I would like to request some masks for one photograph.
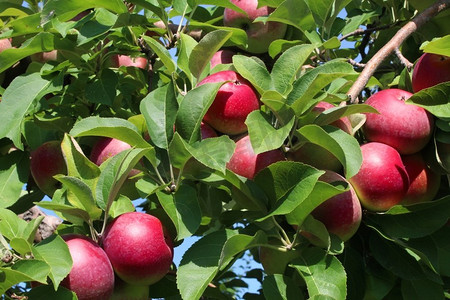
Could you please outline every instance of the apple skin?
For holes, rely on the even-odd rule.
[[[410,182],[409,188],[401,203],[401,204],[405,205],[419,203],[433,200],[439,190],[440,184],[440,175],[429,168],[426,163],[421,152],[413,154],[402,156],[402,160],[407,171]]]
[[[412,88],[415,93],[425,88],[428,88],[443,82],[450,81],[450,57],[446,56],[429,53],[424,53],[418,60],[413,70],[412,79]]]
[[[164,277],[171,267],[173,256],[173,248],[172,241],[165,235],[165,231],[159,219],[151,215],[140,212],[131,212],[120,215],[107,225],[102,241],[102,246],[109,258],[116,274],[124,281],[131,284],[140,285],[150,285],[158,281]]]
[[[73,262],[73,266],[69,274],[60,284],[76,293],[79,300],[88,300],[109,299],[113,293],[114,285],[114,272],[110,262],[106,254],[102,248],[89,238],[78,234],[71,234],[62,236],[68,246]]]
[[[361,145],[361,150],[363,159],[361,167],[358,173],[352,177],[347,179],[352,185],[363,207],[371,211],[385,211],[395,205],[399,204],[403,199],[409,187],[409,179],[408,174],[402,161],[400,155],[396,149],[388,145],[377,142],[370,142],[365,144]]]
[[[278,149],[276,149],[258,154],[255,154],[251,144],[248,134],[237,141],[235,150],[232,156],[226,166],[230,170],[239,175],[245,177],[249,179],[253,179],[256,174],[263,169],[273,163],[280,161],[285,160],[285,157],[282,151]]]
[[[262,265],[264,270],[267,275],[280,274],[284,273],[288,264],[293,260],[301,256],[301,251],[297,249],[288,250],[284,251],[262,246],[258,248],[259,255],[259,259]]]
[[[362,217],[362,210],[360,202],[353,188],[346,179],[337,173],[330,171],[326,171],[326,173],[320,176],[319,180],[329,183],[341,181],[349,184],[349,190],[328,199],[313,210],[312,215],[313,217],[323,223],[329,232],[335,234],[344,242],[349,240],[357,231],[360,225]]]
[[[112,61],[112,66],[117,68],[121,66],[130,67],[135,67],[140,68],[144,70],[147,70],[149,65],[148,66],[148,62],[147,58],[143,57],[132,57],[125,55],[113,55],[111,59]]]
[[[211,69],[220,64],[228,64],[232,63],[232,57],[236,54],[234,51],[226,49],[222,49],[222,50],[217,51],[213,56],[210,62],[210,67]]]
[[[283,23],[271,21],[265,23],[261,22],[254,22],[255,19],[262,16],[267,16],[275,9],[265,6],[258,8],[258,0],[231,0],[232,3],[239,7],[247,13],[247,15],[240,13],[229,8],[225,8],[223,22],[225,26],[231,27],[242,28],[247,34],[248,42],[247,52],[258,54],[267,52],[270,43],[277,39],[281,39],[285,36],[287,25]]]
[[[7,49],[13,48],[12,47],[12,45],[10,39],[6,38],[2,39],[0,39],[0,53]]]
[[[223,82],[228,81],[221,86],[213,102],[204,116],[203,121],[207,123],[216,130],[223,133],[231,135],[235,135],[243,133],[247,131],[247,127],[245,121],[249,113],[260,108],[260,103],[258,94],[250,83],[236,72],[227,70],[229,71],[221,71],[208,76],[201,81],[198,85],[208,83]]]
[[[59,174],[67,174],[67,169],[61,148],[61,143],[58,141],[48,141],[43,144],[30,153],[30,171],[33,178],[38,187],[47,195],[51,197],[56,190],[61,187],[61,183],[52,176]]]
[[[413,94],[399,89],[387,89],[378,92],[367,99],[365,103],[375,108],[381,114],[371,113],[366,113],[367,118],[362,128],[366,139],[371,142],[379,142],[387,144],[395,148],[401,154],[413,154],[423,149],[430,139],[433,133],[434,125],[434,120],[432,115],[424,109],[416,105],[404,103]]]
[[[58,59],[58,51],[56,50],[51,50],[53,51],[45,52],[41,52],[31,55],[31,60],[37,62],[45,63],[51,61],[57,61]]]
[[[206,123],[202,122],[201,123],[200,127],[201,139],[205,139],[213,137],[217,137],[218,136],[216,131],[210,126]]]

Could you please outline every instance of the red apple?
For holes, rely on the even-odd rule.
[[[246,132],[247,128],[245,121],[249,113],[255,110],[258,110],[260,106],[259,97],[252,85],[245,79],[237,73],[233,71],[222,71],[210,75],[201,81],[198,86],[206,83],[225,82],[218,91],[217,95],[204,117],[204,121],[213,127],[217,131],[227,134],[234,135]]]
[[[114,285],[114,272],[110,262],[104,250],[92,240],[87,237],[75,234],[71,234],[62,236],[68,246],[73,262],[73,266],[69,274],[61,283],[61,285],[76,293],[79,300],[88,300],[109,299],[113,293]]]
[[[53,51],[46,52],[42,52],[31,55],[32,62],[33,61],[44,63],[51,61],[56,61],[58,58],[58,51],[56,50],[51,50]]]
[[[254,22],[256,18],[269,15],[275,9],[265,6],[258,8],[258,0],[231,0],[231,2],[247,13],[243,14],[229,8],[225,8],[223,22],[225,26],[240,28],[246,31],[248,40],[247,43],[248,45],[246,50],[252,53],[264,53],[268,51],[268,47],[274,40],[283,38],[285,36],[287,25],[283,23],[271,21],[266,23],[260,22]]]
[[[252,180],[257,173],[271,164],[280,161],[285,160],[284,154],[280,149],[276,149],[258,154],[255,154],[251,144],[248,134],[237,141],[235,150],[230,160],[226,165],[228,169],[241,176],[245,177]]]
[[[424,109],[413,104],[408,104],[404,102],[413,94],[399,89],[387,89],[376,93],[367,99],[365,103],[375,108],[380,113],[366,113],[367,118],[363,127],[363,131],[368,141],[385,143],[395,148],[401,154],[412,154],[417,152],[424,148],[432,136],[434,125],[434,120],[432,115]]]
[[[201,134],[201,138],[204,139],[213,137],[217,137],[218,136],[215,130],[210,126],[207,123],[201,122],[200,129]]]
[[[301,256],[301,252],[297,249],[288,250],[280,246],[280,251],[274,248],[261,246],[259,249],[259,259],[263,267],[266,274],[269,275],[278,274],[282,274],[285,272],[286,268],[291,261]],[[275,248],[276,244],[275,243],[271,243]]]
[[[331,125],[341,129],[342,130],[351,135],[353,131],[352,126],[350,121],[347,117],[343,117],[329,124]],[[312,110],[312,111],[316,116],[325,111],[331,108],[332,108],[336,107],[332,104],[324,101],[320,101]]]
[[[0,39],[0,53],[7,49],[13,48],[12,47],[10,39],[4,38],[5,39]]]
[[[232,57],[236,54],[234,51],[226,49],[222,49],[222,50],[217,51],[213,56],[210,62],[210,67],[211,69],[220,64],[228,64],[232,63]]]
[[[131,284],[140,285],[149,285],[158,281],[164,277],[171,267],[173,256],[173,248],[171,240],[165,235],[165,231],[159,219],[151,215],[140,212],[131,212],[120,215],[116,218],[107,226],[102,242],[103,248],[108,256],[117,275],[124,281]]]
[[[421,152],[413,154],[402,156],[402,160],[404,164],[409,177],[410,183],[409,188],[401,204],[407,205],[408,204],[412,204],[429,201],[433,200],[439,190],[440,184],[440,175],[429,168],[425,162],[425,161]]]
[[[359,227],[362,216],[362,211],[360,202],[353,188],[346,179],[337,173],[328,170],[326,173],[320,176],[319,180],[329,183],[337,182],[341,181],[347,183],[349,186],[349,190],[328,199],[313,210],[312,215],[313,217],[323,223],[329,232],[338,236],[341,240],[346,241],[350,239],[355,234]]]
[[[413,91],[417,92],[425,88],[431,87],[440,83],[450,81],[450,57],[446,56],[429,53],[424,53],[419,59],[416,64],[413,71],[412,78],[412,83]]]
[[[148,69],[148,62],[147,58],[138,56],[139,57],[131,57],[127,55],[113,55],[112,58],[112,66],[117,68],[121,66],[130,67],[135,67],[140,68],[146,70]]]
[[[361,146],[362,158],[362,165],[358,173],[354,176],[348,179],[354,188],[363,207],[372,211],[383,211],[387,210],[393,206],[399,204],[403,199],[409,187],[409,181],[408,174],[402,161],[400,155],[396,149],[386,144],[375,142],[370,142]]]
[[[43,144],[33,151],[31,152],[30,159],[30,168],[31,174],[38,187],[48,196],[52,196],[56,189],[61,188],[61,183],[52,176],[59,174],[67,174],[67,169],[61,148],[61,143],[58,141],[50,141]]]

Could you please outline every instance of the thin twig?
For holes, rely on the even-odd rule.
[[[376,27],[368,27],[367,29],[359,28],[352,32],[346,34],[340,37],[339,40],[342,41],[348,38],[353,36],[362,35],[376,31],[387,29],[391,28],[398,25],[399,23],[400,22],[396,22],[394,23]]]
[[[408,70],[409,71],[411,70],[414,64],[412,63],[403,55],[398,47],[397,46],[394,50],[395,53],[401,62]]]
[[[384,59],[388,57],[395,49],[404,42],[407,37],[417,30],[421,26],[442,11],[450,7],[450,0],[440,0],[435,3],[418,15],[411,21],[402,27],[387,44],[380,49],[367,63],[365,67],[357,79],[348,92],[348,96],[350,103],[358,103],[358,96],[364,88],[372,75]]]

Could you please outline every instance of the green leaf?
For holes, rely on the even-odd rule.
[[[292,278],[285,276],[281,274],[275,274],[273,275],[269,275],[265,277],[262,286],[265,299],[278,300],[278,299],[283,300],[295,299],[300,300],[304,299],[303,293],[298,285],[294,281]]]
[[[181,32],[180,37],[180,46],[179,50],[180,52],[178,56],[177,63],[178,67],[186,74],[192,84],[194,84],[194,76],[189,68],[189,58],[194,48],[198,43],[195,39],[188,35]]]
[[[202,216],[197,197],[197,192],[193,187],[187,184],[181,184],[173,195],[162,192],[163,191],[157,192],[158,199],[165,211],[171,219],[175,226],[177,231],[177,241],[191,236],[196,232],[200,225]]]
[[[316,25],[313,17],[308,7],[304,1],[292,0],[286,0],[281,3],[276,9],[275,11],[271,13],[267,20],[268,21],[279,21],[290,25],[295,27],[303,32],[311,31],[312,30],[316,30]]]
[[[61,286],[60,285],[57,291],[55,291],[51,286],[47,285],[43,285],[35,287],[25,294],[30,298],[28,299],[39,300],[46,300],[50,298],[48,297],[52,297],[52,299],[65,300],[76,300],[78,299],[75,293]]]
[[[402,294],[404,299],[418,300],[423,299],[444,299],[444,289],[442,285],[428,280],[402,280],[401,285]]]
[[[209,234],[203,237],[195,243],[186,251],[181,260],[177,273],[177,285],[182,298],[188,300],[199,299],[209,284],[217,274],[219,270],[219,263],[223,247],[226,241],[236,233],[230,230],[221,230]]]
[[[169,154],[170,162],[175,168],[182,169],[184,166],[192,156],[188,149],[187,143],[182,139],[178,132],[175,132],[174,137],[171,142],[169,146]]]
[[[336,186],[321,181],[317,181],[311,193],[290,213],[286,217],[289,224],[294,225],[302,225],[305,221],[309,214],[318,206],[325,201],[336,195],[340,194],[348,189],[348,187]]]
[[[114,201],[113,202],[109,211],[109,216],[110,214],[111,218],[115,218],[124,213],[131,212],[135,211],[136,210],[134,205],[132,201],[127,197],[123,195],[119,195],[119,197]]]
[[[82,220],[87,223],[90,221],[90,217],[87,211],[75,207],[71,205],[65,204],[55,203],[46,201],[42,201],[38,203],[37,204],[37,205],[43,208],[62,213],[63,215],[67,215],[75,217]]]
[[[86,96],[87,100],[93,103],[99,104],[103,104],[107,105],[112,106],[116,95],[116,88],[119,82],[119,79],[116,73],[110,69],[103,69],[99,77],[94,78],[92,82],[87,83],[86,88]]]
[[[93,194],[93,190],[85,183],[81,180],[75,177],[69,176],[56,176],[55,178],[62,183],[68,190],[68,198],[73,206],[86,211],[89,215],[92,220],[99,220],[102,213],[102,210],[98,208],[95,204],[95,200]]]
[[[374,226],[380,229],[389,236],[393,237],[414,238],[424,237],[429,235],[436,231],[447,223],[448,217],[450,213],[450,196],[448,196],[438,200],[406,206],[395,206],[383,214],[375,214],[367,215],[367,221]]]
[[[26,239],[29,236],[23,236],[23,233],[27,226],[27,222],[20,218],[13,212],[7,209],[0,208],[0,231],[3,236],[10,240],[16,237],[22,237]]]
[[[181,102],[179,108],[176,120],[176,130],[180,135],[184,139],[189,143],[191,143],[200,140],[200,127],[203,117],[214,100],[217,93],[223,82],[219,82],[217,83],[207,83],[199,86],[189,91],[185,96]]]
[[[309,248],[304,250],[301,257],[292,262],[291,266],[295,268],[305,281],[308,291],[310,299],[317,297],[326,297],[329,299],[346,299],[347,292],[346,285],[346,275],[345,270],[339,260],[335,256],[329,255],[323,250],[319,248]]]
[[[147,95],[140,103],[140,112],[144,115],[151,140],[157,147],[164,149],[168,149],[170,141],[173,137],[174,129],[178,106],[173,84],[170,83],[154,90]]]
[[[343,117],[359,113],[379,113],[376,109],[369,105],[365,104],[351,104],[353,105],[338,106],[328,109],[321,113],[315,118],[314,123],[321,126],[323,125],[327,125]]]
[[[264,231],[257,231],[255,235],[238,234],[233,236],[228,239],[223,247],[222,251],[219,266],[225,266],[231,261],[235,258],[235,256],[247,250],[258,246],[259,245],[268,243],[268,238]]]
[[[249,135],[253,150],[257,154],[272,150],[277,149],[281,147],[288,136],[294,124],[295,119],[293,118],[285,125],[277,129],[272,126],[271,121],[271,116],[259,110],[257,110],[250,113],[247,117],[245,122],[248,128],[248,135]]]
[[[0,119],[4,121],[4,125],[0,127],[0,138],[7,137],[11,139],[16,147],[23,151],[23,144],[21,140],[21,130],[24,118],[31,109],[35,100],[42,96],[42,92],[47,88],[50,83],[49,81],[42,78],[39,73],[33,73],[29,75],[16,77],[7,88],[4,93],[0,105]]]
[[[35,258],[46,262],[50,267],[50,272],[49,276],[53,283],[55,290],[56,290],[61,281],[68,275],[72,267],[72,258],[67,245],[61,237],[57,235],[52,235],[42,241],[33,248],[33,253]]]
[[[11,287],[22,282],[26,282],[35,281],[42,283],[46,283],[47,277],[50,271],[50,266],[44,262],[39,260],[19,260],[9,268],[5,267],[0,267],[0,278],[3,280],[0,280],[0,293],[3,294]]]
[[[14,204],[18,200],[21,195],[23,186],[27,183],[29,172],[29,159],[25,152],[18,151],[14,151],[6,155],[0,157],[0,207],[6,208]]]
[[[448,96],[450,93],[450,83],[442,83],[426,89],[423,89],[418,92],[413,94],[410,98],[406,100],[406,103],[414,104],[422,107],[438,118],[448,118],[450,115],[450,100]]]
[[[239,46],[244,47],[247,43],[247,35],[245,31],[239,28],[219,26],[204,22],[199,22],[191,19],[189,26],[192,30],[202,30],[202,32],[208,33],[217,30],[224,30],[232,32],[232,35],[227,42],[223,45],[224,47],[233,46]]]
[[[149,46],[157,55],[167,69],[168,73],[172,73],[176,71],[176,64],[172,58],[172,57],[167,49],[156,40],[152,38],[145,35],[141,36],[144,40]]]
[[[423,44],[420,48],[423,51],[428,53],[432,53],[440,55],[450,56],[450,35],[448,35],[440,38],[436,38],[429,42]]]
[[[312,13],[316,23],[319,28],[324,26],[326,21],[330,14],[330,12],[333,7],[335,1],[331,0],[316,1],[310,0],[304,0]]]
[[[14,238],[10,240],[10,244],[11,248],[18,252],[20,255],[25,256],[26,254],[30,254],[32,251],[32,243],[28,242],[27,239],[15,237],[16,238]]]
[[[271,74],[271,78],[274,86],[277,91],[284,95],[292,88],[292,84],[295,79],[298,72],[308,58],[311,53],[314,49],[314,46],[309,44],[300,45],[294,46],[285,51],[276,61],[273,67]]]
[[[258,92],[259,94],[263,94],[266,91],[272,89],[272,79],[270,74],[263,62],[259,59],[255,57],[249,57],[242,55],[235,55],[232,57],[233,65],[241,76],[248,80]]]
[[[326,149],[334,155],[341,163],[344,167],[346,178],[350,178],[358,172],[362,163],[362,156],[359,143],[354,137],[339,129],[333,126],[329,125],[322,127],[315,125],[304,125],[297,132],[299,135],[300,142],[309,142],[320,146]]]
[[[272,208],[269,214],[262,219],[275,215],[287,214],[291,212],[305,200],[312,191],[318,179],[324,172],[300,163],[288,161],[283,161],[272,164],[264,169],[256,175],[254,180],[266,193],[272,203]]]
[[[192,74],[198,79],[199,79],[203,71],[210,61],[213,56],[223,45],[232,35],[232,31],[222,30],[216,30],[206,34],[200,41],[192,50],[189,56],[189,68]]]

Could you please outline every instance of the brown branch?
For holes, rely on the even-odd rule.
[[[203,33],[202,30],[194,30],[186,32],[186,34],[190,35],[193,38],[198,41],[201,39]],[[168,24],[168,28],[173,34],[177,35],[178,34],[179,26],[178,24],[170,23]],[[164,22],[160,21],[158,21],[154,23],[155,27],[163,29],[166,29]]]
[[[403,43],[408,36],[417,30],[421,26],[427,22],[433,17],[442,11],[450,7],[450,0],[440,0],[435,3],[418,15],[399,30],[390,41],[377,52],[367,63],[365,67],[357,79],[348,92],[348,96],[350,103],[358,103],[358,96],[364,88],[370,78],[381,63],[385,59],[398,47]]]
[[[368,27],[367,29],[359,28],[352,32],[346,34],[339,38],[340,41],[342,41],[348,38],[353,36],[362,35],[376,31],[387,29],[391,28],[399,24],[399,22],[395,22],[395,23],[384,25],[376,27]]]
[[[408,70],[408,71],[412,69],[413,65],[413,63],[412,63],[404,56],[403,55],[398,47],[396,47],[394,51],[395,51],[395,53],[401,62]]]
[[[36,232],[34,241],[39,242],[53,234],[56,229],[62,222],[58,217],[52,216],[47,215],[40,209],[36,206],[34,206],[18,216],[26,221],[30,221],[39,217],[40,216],[44,216],[44,218],[40,224]]]

